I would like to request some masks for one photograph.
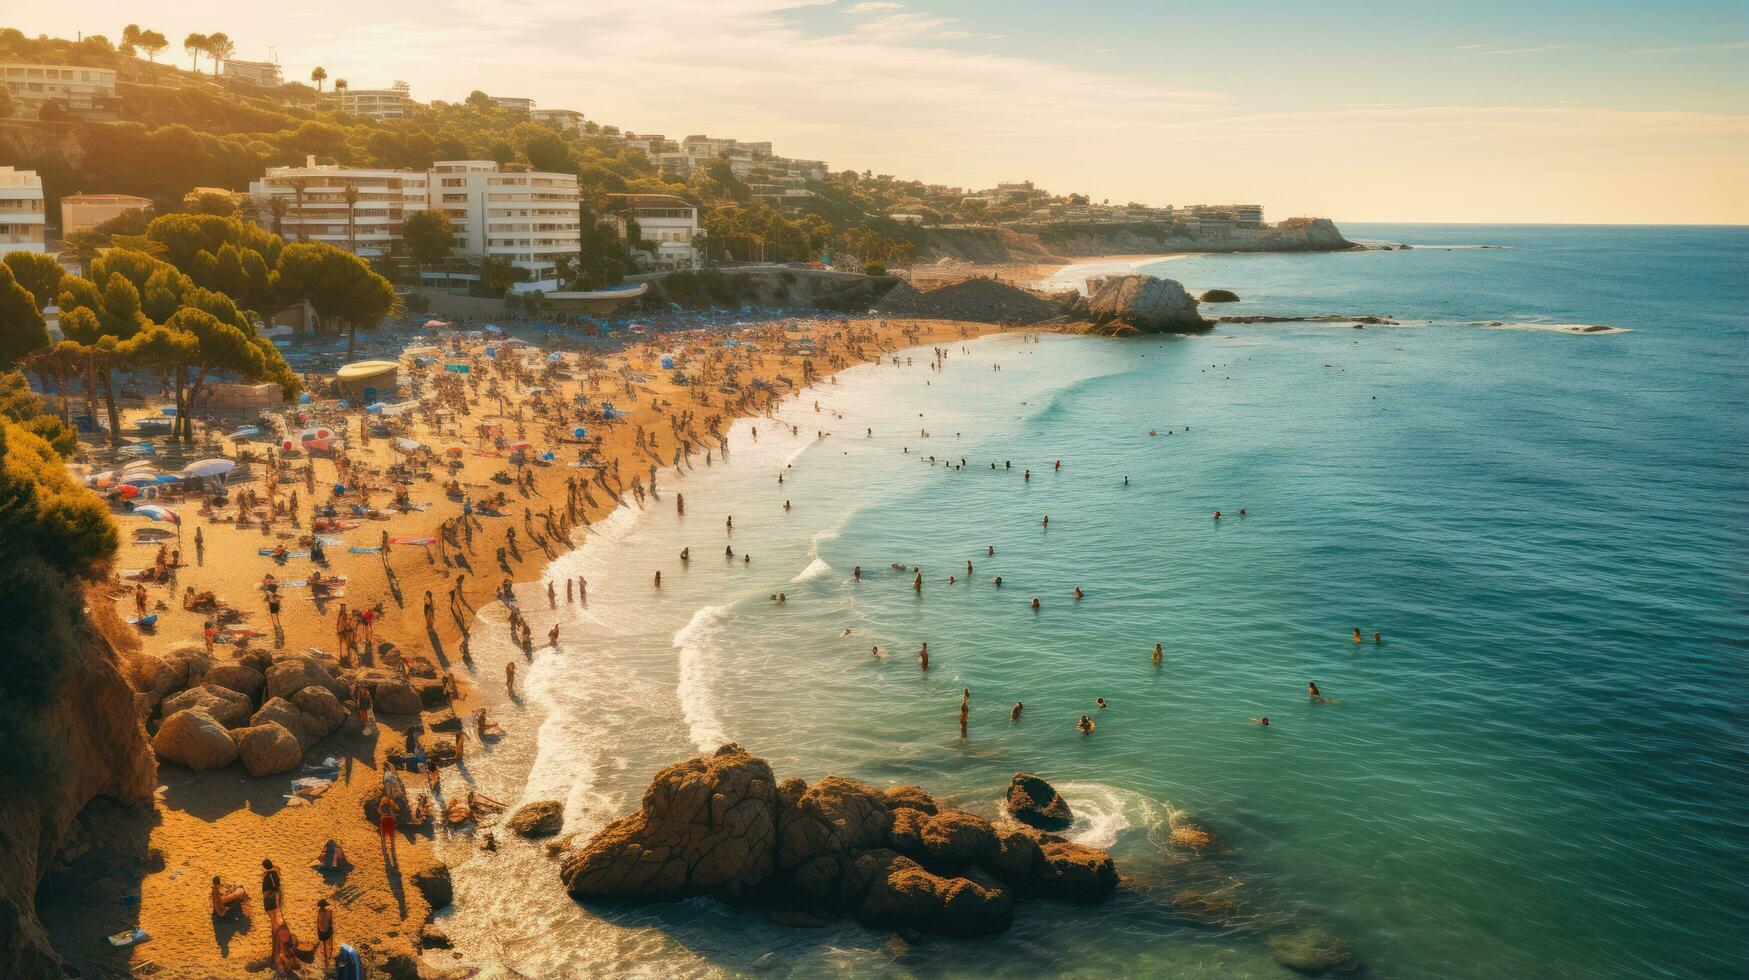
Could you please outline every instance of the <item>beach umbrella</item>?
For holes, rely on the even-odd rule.
[[[134,513],[148,518],[155,521],[162,521],[180,525],[180,519],[176,513],[168,508],[158,505],[149,504],[136,507]]]
[[[159,473],[140,471],[124,475],[120,481],[123,485],[140,486],[157,484]]]
[[[183,468],[181,472],[184,477],[195,478],[218,476],[228,473],[235,468],[236,464],[233,460],[221,458],[209,458],[190,463]]]
[[[579,439],[587,437],[587,430],[583,427],[576,427],[573,431],[574,436]]]
[[[403,437],[396,437],[395,442],[396,446],[404,451],[411,452],[424,448],[424,444],[412,439]]]
[[[366,406],[365,411],[370,414],[382,415],[387,407],[386,403],[378,402]]]

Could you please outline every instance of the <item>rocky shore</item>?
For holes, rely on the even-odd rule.
[[[772,908],[774,921],[813,924],[823,917],[849,915],[868,928],[952,936],[975,936],[1002,932],[1011,925],[1017,898],[1096,903],[1116,890],[1119,875],[1107,853],[1019,823],[997,823],[936,800],[916,786],[877,787],[833,775],[809,784],[799,778],[777,779],[766,761],[731,743],[714,752],[670,765],[655,776],[637,812],[613,822],[586,842],[572,842],[563,852],[560,875],[569,893],[579,900],[666,901],[699,896]],[[1055,791],[1037,777],[1023,774],[1015,779],[1027,801],[1038,799],[1047,820],[1067,815],[1067,805],[1052,806]]]

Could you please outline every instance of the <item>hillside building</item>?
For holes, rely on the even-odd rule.
[[[408,83],[397,81],[388,89],[343,89],[330,96],[347,114],[378,119],[397,119],[410,117],[413,104]]]
[[[250,196],[256,207],[256,221],[290,241],[305,240],[326,242],[364,257],[388,256],[399,251],[404,217],[428,206],[427,175],[424,171],[343,167],[317,164],[313,155],[301,166],[269,168],[262,179],[251,183]],[[276,197],[284,201],[288,208],[276,227],[267,202]],[[350,210],[345,199],[347,187],[357,188],[358,198]]]
[[[91,67],[18,63],[0,63],[0,79],[13,97],[15,117],[38,118],[44,106],[52,102],[75,115],[93,119],[111,119],[119,117],[120,102],[116,88],[117,72],[113,69]]]
[[[18,170],[10,166],[0,166],[0,253],[18,251],[42,253],[46,251],[44,199],[41,179],[36,172],[29,170]]]
[[[277,63],[239,60],[225,60],[222,66],[223,76],[263,87],[275,87],[284,83],[281,68]]]
[[[152,201],[148,198],[124,194],[82,194],[63,196],[60,201],[61,209],[61,233],[63,237],[91,230],[129,210],[136,209],[148,212],[152,207]]]
[[[639,227],[640,240],[654,243],[655,250],[648,260],[651,268],[665,270],[692,270],[701,267],[703,257],[693,243],[700,233],[699,212],[697,207],[676,196],[663,194],[609,194],[611,217],[623,237],[629,220],[635,221]]]

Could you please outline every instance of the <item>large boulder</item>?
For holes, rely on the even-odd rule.
[[[338,698],[325,687],[311,686],[297,691],[290,700],[299,713],[305,735],[313,741],[331,734],[342,726],[347,716],[347,711]]]
[[[1043,860],[1040,846],[1035,835],[1022,828],[1009,825],[994,828],[998,849],[985,866],[999,879],[1024,896],[1038,893]]]
[[[1199,332],[1209,329],[1210,325],[1198,312],[1196,301],[1178,281],[1151,276],[1131,274],[1089,278],[1087,285],[1087,318],[1093,323],[1096,332],[1116,334],[1137,333],[1180,333]]]
[[[558,834],[563,825],[563,804],[558,801],[537,801],[525,805],[512,814],[507,823],[511,830],[520,836],[527,838],[549,837]]]
[[[608,825],[580,849],[573,849],[561,865],[561,875],[570,893],[577,898],[681,898],[704,894],[736,899],[755,890],[771,875],[777,832],[777,798],[775,782],[768,763],[731,743],[710,754],[675,763],[660,771],[644,795],[639,812]]]
[[[239,756],[252,776],[258,777],[292,771],[301,765],[304,750],[296,736],[279,723],[271,722],[239,729],[235,734]]]
[[[921,824],[920,837],[927,863],[933,866],[955,867],[982,864],[991,860],[997,854],[998,842],[992,825],[982,818],[963,810],[949,809],[929,817]]]
[[[1013,894],[981,871],[973,870],[962,876],[941,876],[930,872],[914,861],[885,848],[862,853],[856,860],[852,875],[866,882],[866,889],[855,911],[856,918],[869,928],[905,929],[951,936],[973,936],[994,934],[1007,930],[1013,919]]]
[[[250,665],[237,661],[222,661],[213,664],[206,673],[204,682],[207,686],[224,688],[243,695],[247,698],[252,699],[261,692],[264,682],[264,675]]]
[[[1017,821],[1038,829],[1050,831],[1067,829],[1073,823],[1073,815],[1068,804],[1052,785],[1038,776],[1028,773],[1016,773],[1011,782],[1006,800],[1007,812]]]
[[[786,791],[778,815],[778,842],[776,860],[778,870],[791,873],[791,887],[807,901],[835,906],[840,903],[840,881],[860,852],[887,846],[893,824],[892,812],[882,791],[862,782],[828,775],[795,796],[800,780],[785,780]]]
[[[302,714],[293,703],[283,698],[275,697],[268,700],[249,720],[250,726],[261,726],[276,722],[297,739],[301,747],[306,750],[315,743],[316,737],[305,731]]]
[[[314,685],[326,688],[338,696],[345,693],[328,668],[321,660],[306,654],[285,654],[276,658],[266,673],[265,682],[266,697],[271,698],[288,698],[303,688]]]
[[[1333,971],[1352,971],[1358,964],[1353,952],[1342,940],[1320,928],[1308,928],[1289,934],[1273,937],[1269,941],[1271,952],[1279,963],[1296,972],[1308,975],[1319,975]]]
[[[248,722],[253,705],[248,696],[226,688],[214,685],[201,685],[166,698],[161,705],[165,717],[186,710],[202,710],[227,727],[238,727]]]
[[[435,864],[416,871],[412,877],[412,882],[424,898],[431,909],[435,911],[450,906],[453,901],[453,885],[449,868],[443,864]]]
[[[372,686],[372,697],[375,709],[380,714],[405,715],[418,715],[423,707],[423,702],[418,692],[407,682],[398,680],[380,683]]]
[[[1236,293],[1230,290],[1216,288],[1205,291],[1199,298],[1200,303],[1226,303],[1239,302],[1240,298]]]
[[[912,785],[900,785],[886,788],[882,794],[891,809],[896,813],[902,809],[912,809],[931,815],[938,812],[938,806],[935,800],[919,787]]]
[[[177,643],[160,655],[140,653],[127,660],[128,678],[131,687],[145,696],[148,710],[154,708],[167,696],[199,681],[205,674],[209,660],[202,644]]]
[[[1045,835],[1040,842],[1040,861],[1038,867],[1037,893],[1046,897],[1079,902],[1094,902],[1109,896],[1116,888],[1118,877],[1112,859],[1105,851]]]
[[[203,710],[196,708],[179,711],[164,719],[153,739],[153,748],[160,759],[179,763],[197,771],[222,767],[237,759],[238,750],[232,735],[224,725]]]

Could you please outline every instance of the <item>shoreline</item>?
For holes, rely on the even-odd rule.
[[[115,957],[91,952],[118,922],[133,917],[153,938],[127,951],[128,966],[184,964],[205,976],[233,968],[239,974],[265,965],[269,936],[257,901],[255,922],[219,935],[206,918],[206,879],[215,872],[256,892],[260,855],[269,855],[286,873],[286,919],[303,939],[310,936],[317,897],[352,896],[336,913],[339,938],[384,955],[418,954],[418,932],[434,911],[406,880],[419,869],[441,864],[434,830],[399,837],[397,865],[386,865],[376,844],[375,825],[361,816],[377,790],[376,771],[400,745],[395,733],[419,717],[387,715],[369,738],[350,722],[306,752],[306,761],[337,757],[343,774],[324,795],[307,805],[289,805],[287,782],[301,771],[253,779],[235,766],[199,773],[164,763],[153,812],[118,818],[130,836],[163,862],[140,876],[136,913],[127,897],[88,887],[55,894],[41,912],[64,955],[80,967],[115,964]],[[669,467],[640,441],[663,413],[656,404],[708,417],[689,432],[694,453],[713,451],[721,442],[711,425],[727,430],[737,419],[757,417],[802,388],[778,388],[780,377],[806,377],[811,382],[900,348],[1003,331],[997,325],[945,320],[809,320],[784,335],[784,349],[751,356],[753,377],[769,387],[747,388],[732,404],[720,405],[714,392],[695,402],[686,389],[658,376],[657,351],[681,343],[677,335],[652,335],[611,354],[584,354],[593,367],[562,388],[561,394],[605,380],[623,384],[595,394],[624,407],[625,417],[604,432],[599,481],[580,494],[574,523],[561,519],[565,540],[538,537],[538,555],[524,535],[496,569],[491,562],[515,520],[477,523],[472,548],[459,552],[473,572],[458,608],[443,610],[454,568],[428,548],[396,544],[384,555],[351,553],[331,546],[328,571],[344,574],[352,609],[385,599],[375,634],[454,673],[460,695],[452,707],[459,718],[475,710],[480,677],[467,655],[464,639],[503,576],[515,583],[540,582],[553,559],[588,544],[588,527],[635,501],[636,470]],[[183,506],[182,563],[168,592],[152,588],[154,600],[188,588],[213,591],[263,628],[262,604],[249,585],[267,571],[289,581],[304,564],[294,557],[283,569],[255,552],[277,538],[192,515],[193,506]],[[344,545],[370,547],[378,534],[417,538],[437,534],[439,522],[459,516],[460,503],[429,495],[439,481],[415,481],[413,500],[430,508],[363,524]],[[333,605],[318,609],[292,590],[284,602],[285,651],[334,648]],[[138,635],[140,655],[160,654],[198,637],[201,617],[170,601],[154,633]],[[566,478],[581,471],[557,465],[531,468],[535,489],[506,509],[566,503]],[[355,866],[342,883],[326,879],[308,866],[328,838],[344,845]],[[499,489],[486,479],[502,458],[468,454],[457,477],[477,497]],[[472,425],[500,419],[484,396],[445,429],[465,436]],[[375,438],[348,449],[355,462],[387,465],[391,440]],[[126,543],[118,565],[148,564],[150,548]],[[425,631],[421,598],[430,589],[439,607],[435,630]],[[340,476],[332,460],[315,460],[317,489]],[[466,763],[443,774],[446,798],[455,792]],[[204,533],[204,560],[194,560],[191,523]],[[417,436],[435,447],[441,436],[418,427]],[[144,521],[123,518],[124,541]],[[424,780],[407,774],[409,793],[421,792]],[[118,615],[131,615],[131,602],[116,596]],[[116,863],[151,868],[134,854]],[[605,479],[626,462],[624,480]],[[782,325],[769,323],[740,332],[757,333]],[[715,347],[717,363],[732,348]],[[308,490],[288,480],[279,489]]]

